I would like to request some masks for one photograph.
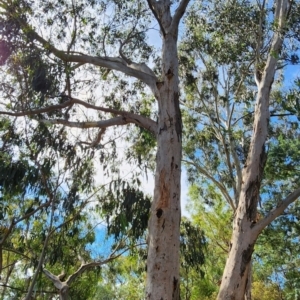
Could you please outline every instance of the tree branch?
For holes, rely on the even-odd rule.
[[[51,198],[50,198],[52,202],[51,205],[52,205],[51,209],[50,218],[50,222],[48,235],[46,237],[45,241],[44,241],[41,253],[39,257],[38,264],[36,268],[35,274],[34,274],[26,296],[24,300],[30,300],[32,295],[33,290],[38,277],[39,273],[42,268],[43,263],[45,258],[46,249],[48,246],[49,240],[50,240],[52,225],[53,227],[53,219],[55,206],[54,205],[55,202],[53,197]]]
[[[276,218],[281,215],[288,206],[290,204],[297,200],[298,197],[300,197],[300,188],[296,190],[278,204],[274,209],[270,211],[268,215],[257,223],[253,228],[253,230],[257,232],[257,234],[261,233],[262,230],[267,226]]]
[[[132,123],[145,128],[149,130],[156,135],[156,131],[153,131],[152,124],[149,124],[149,126],[142,126],[145,125],[140,122],[139,118],[133,118],[122,116],[118,117],[116,117],[106,120],[96,121],[78,122],[74,122],[63,119],[45,120],[47,119],[37,121],[42,122],[45,124],[55,124],[53,125],[60,124],[69,127],[86,129],[87,128],[105,128],[118,125],[125,125],[130,124]]]
[[[119,255],[110,257],[107,259],[102,261],[86,263],[87,264],[82,264],[76,272],[69,276],[66,282],[69,285],[84,272],[89,269],[95,267],[103,265],[115,259],[121,255],[121,254]]]
[[[110,69],[121,72],[125,74],[136,78],[142,81],[148,85],[151,89],[154,94],[158,93],[156,85],[157,79],[154,74],[149,72],[147,73],[142,70],[140,70],[135,66],[139,66],[139,64],[134,64],[128,65],[122,58],[116,57],[104,57],[96,56],[98,57],[82,54],[75,54],[75,52],[69,52],[63,51],[58,49],[49,42],[42,37],[36,32],[27,24],[22,24],[23,27],[29,28],[28,33],[31,38],[36,40],[43,45],[44,48],[48,50],[54,55],[62,60],[66,62],[72,62],[80,64],[90,63],[90,64]]]
[[[148,5],[153,14],[159,25],[161,32],[164,37],[166,36],[166,32],[163,26],[160,18],[158,14],[158,9],[156,1],[152,0],[147,0]]]
[[[56,288],[60,290],[64,288],[64,287],[68,285],[66,283],[61,281],[58,276],[57,276],[53,274],[49,271],[47,269],[43,268],[43,271],[46,276],[51,280]]]
[[[31,212],[24,215],[18,219],[19,220],[14,221],[14,225],[16,225],[20,222],[23,221],[23,220],[28,218],[34,214],[38,211],[45,207],[46,207],[50,206],[51,202],[52,201],[48,201],[43,204],[42,204],[32,211]]]
[[[280,51],[281,51],[284,38],[282,34],[284,30],[285,26],[287,10],[289,5],[287,0],[277,0],[276,3],[275,15],[275,19],[278,23],[277,27],[272,39],[272,43],[271,47],[266,63],[262,76],[261,82],[258,84],[266,86],[271,86],[273,82],[274,78],[274,74],[276,70],[276,66],[279,59]]]
[[[73,98],[72,97],[73,103],[79,104],[87,108],[89,108],[105,112],[107,112],[122,116],[127,119],[133,120],[128,122],[129,123],[133,123],[148,130],[154,134],[156,137],[157,131],[157,124],[152,119],[139,115],[125,111],[122,111],[114,109],[97,106],[87,103],[79,99]]]
[[[173,17],[172,20],[171,28],[174,30],[175,28],[177,31],[179,24],[179,23],[181,19],[184,14],[188,4],[189,4],[190,0],[181,0],[181,1],[178,7],[175,12]]]
[[[1,240],[0,239],[0,244],[2,247],[4,243],[12,231],[14,229],[15,225],[14,219],[13,218],[9,227],[8,227],[3,236]],[[1,272],[1,268],[0,270]],[[1,267],[2,269],[2,266]]]
[[[3,251],[12,252],[16,254],[21,256],[22,257],[26,258],[26,259],[30,260],[31,258],[25,254],[18,251],[12,248],[12,249],[5,247],[3,247]]]
[[[125,119],[127,118],[121,117],[116,117],[106,120],[96,121],[76,122],[69,121],[64,119],[57,119],[49,120],[43,119],[45,120],[40,120],[38,121],[42,122],[47,125],[52,124],[57,125],[55,124],[60,124],[69,127],[86,129],[87,128],[105,128],[117,125],[126,125],[132,122],[129,121]]]
[[[5,287],[11,289],[22,292],[23,293],[27,292],[26,291],[26,290],[16,287],[14,287],[10,285],[8,285],[4,283],[0,283],[1,288],[2,287]],[[56,292],[52,291],[43,290],[39,290],[39,292],[43,293],[52,294],[56,294]]]
[[[77,33],[77,14],[75,6],[74,0],[72,0],[72,8],[74,16],[73,25],[73,29],[71,35],[71,40],[69,46],[68,44],[67,52],[69,52],[74,45],[76,39]]]
[[[217,240],[215,241],[217,245],[221,248],[222,251],[224,251],[224,253],[228,254],[228,248],[224,248],[221,244],[221,242],[220,244]]]
[[[72,99],[61,104],[53,105],[38,109],[30,110],[26,111],[14,112],[4,111],[0,111],[0,115],[6,115],[19,117],[22,116],[30,116],[39,114],[43,113],[47,113],[55,110],[59,110],[67,107],[75,103]]]
[[[43,113],[47,113],[51,112],[55,110],[59,110],[64,108],[69,107],[75,104],[81,105],[87,108],[114,114],[121,116],[127,120],[126,123],[122,123],[121,125],[127,124],[129,123],[133,123],[148,130],[156,136],[157,132],[157,124],[152,119],[139,115],[125,111],[121,111],[116,109],[102,107],[91,104],[79,99],[73,98],[69,98],[69,100],[61,104],[56,105],[52,105],[44,108],[19,112],[12,112],[0,111],[0,115],[7,115],[19,117],[20,116],[30,116],[37,115]],[[54,119],[53,124],[64,124],[62,123],[55,123],[56,121]],[[70,127],[79,127],[81,126],[74,126],[70,125]],[[51,122],[51,120],[46,120],[47,122]],[[92,127],[100,127],[98,126],[89,126]],[[119,123],[114,125],[120,125]],[[81,127],[83,128],[89,128],[87,127]],[[69,123],[74,123],[73,121]],[[89,121],[85,123],[90,123]],[[112,124],[108,126],[113,126]],[[42,121],[45,123],[45,120]],[[39,121],[41,120],[36,120]],[[105,121],[100,121],[103,122]]]
[[[236,191],[235,199],[237,207],[238,203],[241,190],[242,184],[242,172],[241,168],[240,161],[235,150],[235,142],[230,132],[229,131],[230,146],[231,152],[234,162],[236,169],[236,178],[237,176],[235,189]]]
[[[86,142],[82,142],[82,143],[87,144],[89,145],[89,149],[90,148],[94,147],[99,144],[106,130],[106,128],[101,128],[98,133],[95,139],[90,143]]]
[[[87,263],[83,263],[77,270],[77,271],[70,275],[67,280],[63,282],[60,280],[60,276],[57,276],[51,273],[51,272],[44,268],[43,271],[46,276],[54,283],[55,287],[59,289],[60,291],[63,289],[68,290],[71,284],[83,273],[87,270],[92,268],[106,264],[111,261],[119,257],[123,254],[128,251],[128,248],[126,248],[118,254],[114,255],[116,253],[117,249],[112,252],[110,256],[106,259],[105,260]]]
[[[184,162],[195,167],[198,171],[213,182],[219,189],[227,201],[232,208],[234,212],[236,209],[232,200],[225,187],[210,174],[209,175],[208,171],[203,168],[197,164],[196,164],[193,162],[185,160],[181,160]]]

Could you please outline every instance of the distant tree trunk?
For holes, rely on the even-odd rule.
[[[258,88],[258,93],[256,102],[253,126],[253,133],[247,160],[242,173],[242,187],[238,205],[235,216],[230,251],[224,271],[221,285],[218,297],[219,300],[239,300],[244,298],[247,284],[248,274],[251,264],[251,259],[255,243],[261,231],[261,227],[256,227],[257,217],[257,206],[262,178],[263,173],[267,156],[265,152],[265,144],[268,132],[269,116],[269,97],[275,74],[278,59],[283,43],[283,36],[284,23],[288,8],[288,0],[277,0],[276,5],[275,18],[278,22],[277,30],[274,34],[273,41],[263,73],[256,77]]]
[[[162,59],[162,82],[157,84],[159,109],[157,141],[158,145],[157,153],[154,195],[148,228],[149,228],[149,243],[147,265],[146,299],[163,300],[179,299],[179,245],[181,208],[180,205],[180,189],[182,146],[181,138],[182,132],[182,126],[181,115],[179,107],[179,91],[178,68],[177,43],[178,27],[173,26],[168,5],[168,1],[161,1],[165,3],[165,9],[161,15],[161,24],[165,30],[162,33],[163,40]]]

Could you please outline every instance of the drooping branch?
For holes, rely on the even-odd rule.
[[[283,213],[286,208],[300,197],[300,188],[296,190],[283,200],[272,210],[269,213],[266,217],[261,220],[254,226],[253,230],[257,232],[258,235],[266,226],[267,226],[274,220]]]
[[[3,236],[0,241],[0,275],[1,277],[1,273],[3,269],[3,245],[6,240],[7,239],[9,235],[12,231],[14,227],[14,221],[13,219],[9,227],[9,228],[6,229],[3,235]]]
[[[20,293],[24,293],[27,291],[21,288],[12,286],[4,283],[0,283],[0,286],[3,287],[18,291],[22,292]],[[52,295],[56,293],[52,291],[43,290],[39,290],[39,292],[45,294],[43,293],[48,294],[52,294]],[[21,299],[24,300],[24,299],[25,298]]]
[[[242,172],[240,162],[235,149],[235,145],[231,135],[230,136],[230,144],[229,142],[231,152],[234,162],[236,170],[236,182],[235,189],[236,196],[235,194],[236,207],[238,204],[238,202],[241,190],[242,182]]]
[[[257,69],[260,62],[260,54],[262,46],[263,40],[263,24],[265,17],[265,7],[266,1],[264,0],[263,1],[262,5],[258,4],[260,10],[259,17],[258,32],[257,43],[255,51],[255,62],[256,66],[255,75],[255,81],[257,85],[258,87],[261,79],[260,77],[261,77],[260,71]]]
[[[70,44],[68,46],[67,52],[69,52],[74,45],[77,35],[77,14],[75,5],[74,0],[72,0],[72,8],[74,16],[73,24],[73,28],[71,36],[72,38]]]
[[[233,103],[231,109],[228,101],[227,104],[227,115],[228,113],[227,127],[229,139],[229,143],[231,154],[232,155],[236,170],[236,175],[235,198],[236,205],[237,207],[240,195],[242,183],[242,171],[239,159],[235,149],[236,145],[235,141],[232,135],[231,124],[234,111],[235,107],[235,102]],[[239,91],[241,87],[245,77],[245,74],[243,74],[241,79],[235,92],[235,95],[238,95]]]
[[[27,259],[28,260],[32,259],[31,258],[25,254],[16,250],[16,249],[5,247],[1,248],[4,250],[2,251],[10,252],[14,253],[22,257]]]

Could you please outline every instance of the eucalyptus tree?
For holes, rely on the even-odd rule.
[[[212,185],[209,186],[211,193],[209,198],[200,196],[201,192],[201,187],[196,182],[190,187],[189,196],[190,200],[188,209],[191,215],[192,223],[197,224],[205,233],[207,241],[205,252],[205,262],[202,268],[204,272],[203,277],[190,270],[189,276],[193,283],[190,299],[216,299],[225,264],[230,242],[230,237],[232,230],[232,210],[219,191]],[[285,217],[285,228],[281,224],[280,219],[272,229],[269,228],[262,233],[256,243],[255,250],[253,257],[251,293],[251,299],[280,299],[292,297],[295,293],[297,285],[297,276],[292,276],[291,272],[285,276],[284,272],[290,272],[297,269],[297,264],[299,257],[297,232],[292,223],[288,221],[291,215]],[[290,231],[286,233],[288,227]]]
[[[243,299],[245,292],[247,299],[251,298],[250,292],[251,276],[251,260],[255,243],[262,230],[286,210],[300,195],[298,172],[296,167],[297,151],[288,151],[284,144],[290,145],[292,150],[297,143],[291,137],[298,138],[299,108],[297,97],[298,89],[297,83],[289,90],[283,86],[286,63],[297,63],[299,59],[297,53],[299,45],[298,37],[299,3],[286,1],[261,2],[241,1],[217,1],[210,3],[195,4],[186,22],[187,28],[186,41],[182,46],[182,71],[185,77],[186,95],[186,102],[181,104],[186,105],[186,156],[185,161],[189,167],[189,176],[192,181],[199,181],[199,195],[208,205],[212,205],[215,194],[214,189],[218,189],[233,212],[233,231],[228,250],[229,254],[223,275],[219,293],[219,299]],[[285,169],[289,163],[293,171],[289,172]]]
[[[56,271],[72,272],[77,263],[79,254],[87,260],[92,260],[89,253],[85,248],[88,243],[93,243],[95,236],[91,217],[87,217],[87,205],[93,202],[92,183],[88,178],[92,173],[86,165],[87,160],[83,158],[72,169],[72,147],[67,144],[58,142],[57,135],[63,133],[43,127],[38,129],[27,124],[23,125],[21,131],[17,121],[12,121],[5,117],[0,123],[1,151],[0,163],[1,167],[0,183],[1,193],[1,216],[0,267],[2,280],[1,285],[1,298],[5,299],[9,297],[32,299],[32,293],[37,299],[42,295],[56,295],[56,289],[42,274],[46,267]],[[72,277],[73,281],[77,278],[77,285],[73,286],[70,294],[75,293],[83,286],[82,281],[78,278],[86,268],[94,265],[83,265],[77,275]],[[78,182],[78,178],[85,173],[87,181],[83,188]],[[89,281],[97,282],[96,272],[90,272]],[[86,291],[82,299],[86,299],[87,295],[94,291],[91,285]],[[67,168],[59,168],[61,163]],[[90,192],[90,196],[83,195]]]
[[[112,192],[115,181],[110,182],[111,188],[105,189],[105,186],[95,187],[91,178],[94,172],[89,165],[89,155],[85,157],[74,153],[73,146],[56,138],[64,131],[47,128],[43,124],[39,127],[23,124],[21,131],[17,121],[4,118],[0,123],[1,154],[0,159],[1,173],[0,177],[1,199],[1,214],[0,269],[3,280],[0,285],[1,298],[14,297],[20,299],[40,299],[47,295],[59,295],[60,299],[94,299],[98,280],[102,275],[100,267],[113,261],[130,248],[136,247],[136,239],[127,244],[124,237],[115,244],[114,249],[109,255],[110,242],[99,245],[95,240],[95,229],[99,224],[99,212],[104,218],[107,214],[116,215],[115,220],[109,220],[109,233],[119,234],[123,231],[130,231],[123,229],[125,220],[131,224],[131,231],[127,235],[138,238],[145,231],[147,223],[144,215],[148,216],[150,204],[150,197],[143,199],[143,193],[134,190],[133,183],[122,182],[118,191],[119,200],[116,208],[112,207],[116,201]],[[96,247],[105,247],[108,253],[102,257],[90,250]],[[136,207],[137,213],[131,208],[138,200],[141,207]],[[121,205],[124,210],[124,215],[118,211]],[[91,149],[87,148],[84,154],[90,154]],[[129,211],[135,218],[128,216]],[[85,180],[80,179],[84,174]]]
[[[46,126],[57,125],[80,128],[86,132],[92,128],[97,128],[98,132],[93,131],[94,139],[85,141],[93,148],[102,146],[101,142],[105,134],[105,129],[114,126],[138,125],[156,137],[157,145],[154,195],[151,209],[149,223],[146,299],[179,299],[179,236],[180,214],[180,189],[182,124],[179,103],[179,89],[177,44],[179,25],[189,1],[133,1],[60,1],[56,2],[48,1],[1,1],[1,62],[5,63],[6,81],[2,85],[2,95],[8,97],[9,101],[3,108],[1,113],[17,117],[23,116],[28,123],[32,118]],[[147,33],[150,26],[155,26],[156,36],[162,43],[160,59],[155,56],[151,59],[152,49],[147,40]],[[148,93],[155,101],[149,114],[146,113],[140,98]],[[157,62],[161,63],[154,72],[149,66]],[[79,113],[82,108],[94,111],[89,114],[85,111]],[[16,79],[20,84],[15,86]]]

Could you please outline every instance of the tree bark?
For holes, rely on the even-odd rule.
[[[248,274],[251,264],[251,259],[255,243],[261,230],[255,228],[257,221],[257,206],[261,182],[267,156],[265,152],[265,143],[267,139],[269,119],[269,102],[270,92],[273,82],[279,57],[283,42],[284,26],[288,8],[288,0],[276,0],[275,19],[278,25],[274,34],[272,44],[263,73],[257,78],[258,91],[255,109],[252,138],[248,155],[247,160],[242,173],[242,184],[238,207],[236,211],[230,250],[224,271],[218,298],[220,300],[230,299],[231,300],[239,300],[244,298],[247,285]]]
[[[246,286],[245,295],[244,299],[247,300],[251,300],[252,298],[252,292],[251,294],[252,290],[252,260],[251,260],[249,265],[248,274],[247,282]]]
[[[149,232],[148,245],[147,271],[146,294],[146,299],[163,300],[179,299],[179,275],[180,219],[181,215],[180,198],[180,188],[182,145],[181,137],[182,133],[182,126],[181,115],[179,107],[179,90],[177,45],[178,26],[172,26],[172,20],[169,7],[161,7],[163,12],[160,16],[160,22],[164,29],[162,33],[163,38],[162,59],[162,82],[157,83],[159,99],[158,97],[159,113],[157,139],[158,147],[157,151],[154,195],[148,227]],[[170,1],[160,1],[166,4]]]

